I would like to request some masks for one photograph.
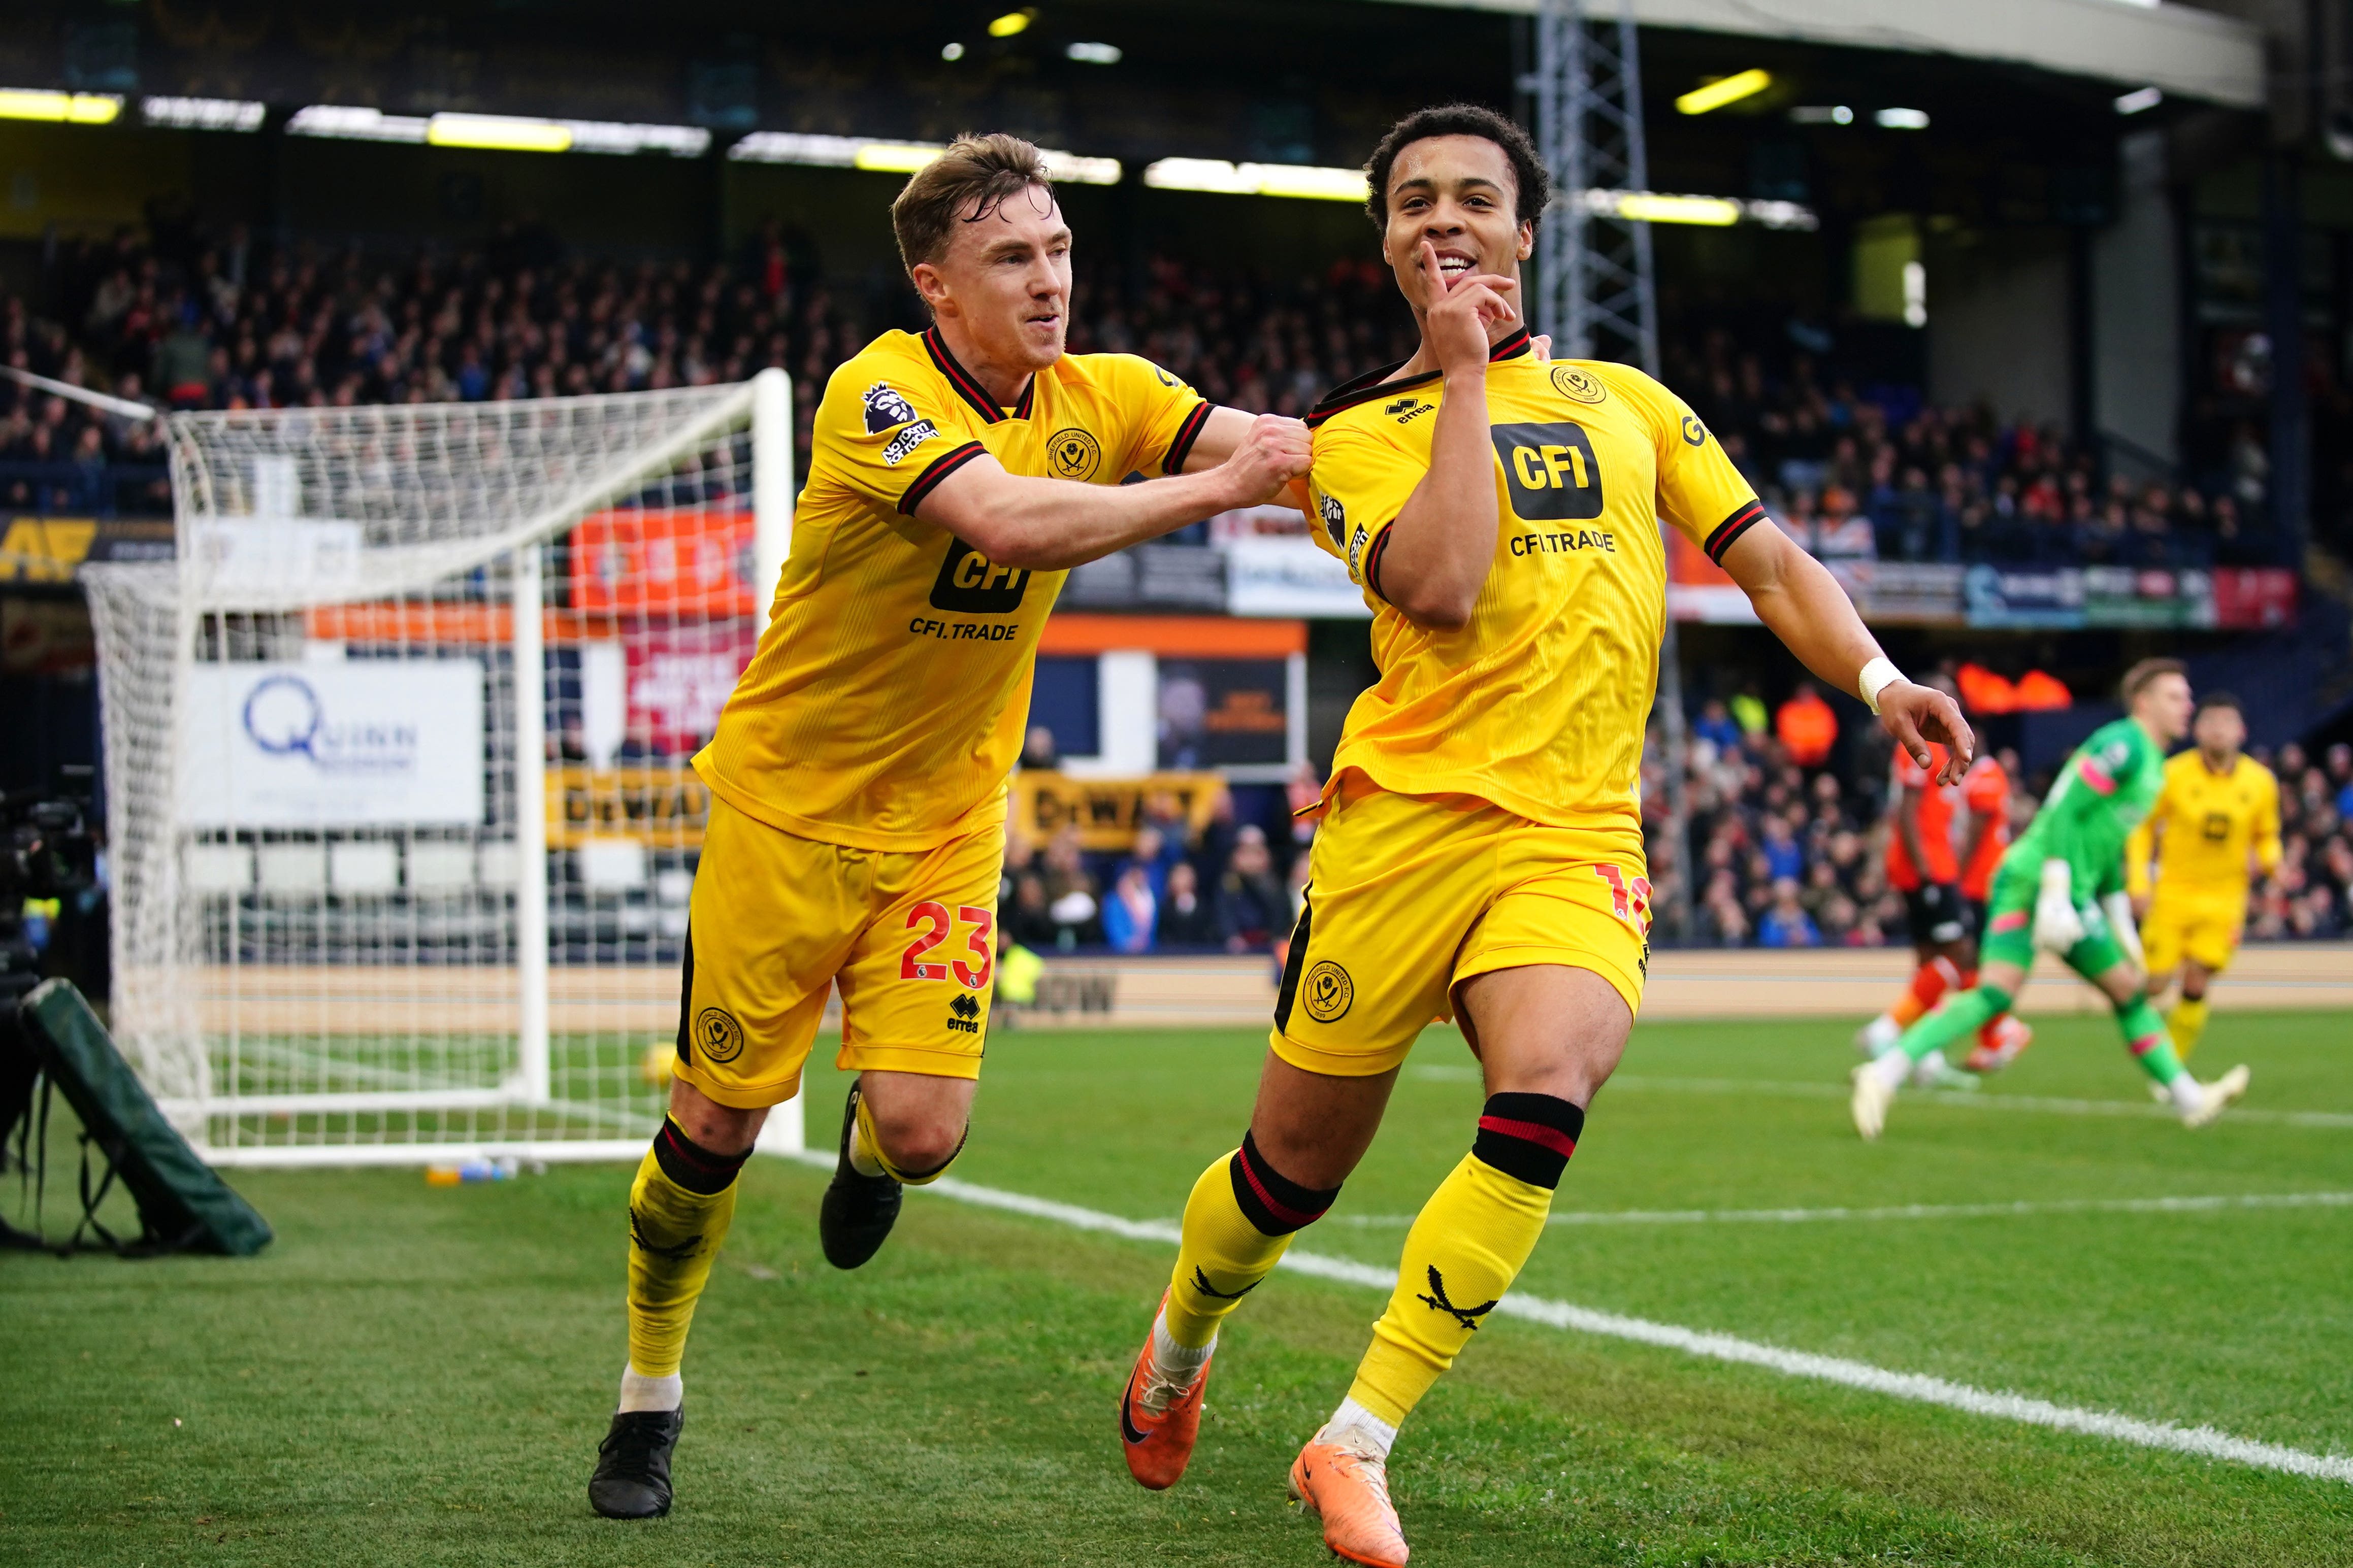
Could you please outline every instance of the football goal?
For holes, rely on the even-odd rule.
[[[188,414],[169,418],[176,559],[85,570],[100,660],[116,1037],[170,1116],[217,1163],[277,1164],[635,1157],[662,1114],[691,885],[710,803],[689,763],[755,645],[788,542],[794,488],[792,389],[775,369],[742,384],[552,400]],[[798,1102],[774,1114],[763,1145],[800,1146]]]

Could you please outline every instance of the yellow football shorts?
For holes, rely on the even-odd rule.
[[[715,799],[691,900],[675,1073],[718,1103],[739,1109],[765,1108],[793,1097],[833,985],[840,989],[844,1012],[838,1067],[972,1079],[979,1076],[992,994],[996,912],[1005,837],[999,825],[923,850],[900,852],[860,849],[786,835]]]
[[[2168,894],[2160,882],[2140,932],[2148,973],[2158,975],[2173,971],[2186,958],[2211,973],[2223,970],[2234,955],[2243,930],[2245,905],[2243,898],[2221,897],[2187,890]]]
[[[1556,964],[1592,971],[1609,981],[1638,1013],[1647,967],[1650,889],[1638,828],[1544,826],[1472,796],[1410,796],[1385,791],[1352,771],[1341,782],[1311,849],[1311,878],[1289,948],[1270,1044],[1282,1058],[1305,1070],[1334,1076],[1373,1076],[1398,1068],[1429,1022],[1452,1018],[1452,988],[1481,973],[1530,965]]]

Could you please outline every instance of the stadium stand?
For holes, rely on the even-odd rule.
[[[871,321],[816,278],[797,276],[772,230],[733,264],[619,264],[561,258],[550,237],[520,232],[490,251],[400,257],[263,251],[240,229],[173,251],[136,233],[69,247],[57,265],[63,321],[37,320],[19,298],[0,306],[5,363],[37,374],[188,409],[501,399],[712,384],[779,364],[809,388],[889,321]],[[1668,372],[1793,531],[1824,559],[2186,567],[2273,561],[2261,448],[2244,431],[2226,435],[2198,482],[2137,481],[2048,425],[2001,418],[1993,409],[1926,407],[1915,386],[1858,384],[1833,361],[1713,331],[1671,353]],[[1229,405],[1297,416],[1331,386],[1409,352],[1409,323],[1386,277],[1368,262],[1336,261],[1324,274],[1273,281],[1154,258],[1131,288],[1113,271],[1094,272],[1077,289],[1071,350],[1139,352]],[[154,433],[13,385],[0,388],[0,505],[41,511],[145,510],[164,498]],[[804,457],[811,405],[804,401],[799,437]]]
[[[512,229],[485,249],[382,256],[297,244],[273,251],[236,227],[218,237],[132,232],[61,247],[50,283],[54,320],[13,296],[0,302],[0,363],[180,409],[494,400],[706,384],[780,364],[810,388],[891,319],[891,304],[842,299],[814,268],[796,267],[772,225],[729,263],[614,262],[566,255],[544,231]],[[2051,425],[1925,404],[1916,386],[1867,381],[1804,344],[1716,327],[1672,345],[1668,371],[1795,534],[1824,560],[2189,568],[2273,561],[2261,447],[2208,417],[2183,480],[2137,482]],[[1706,710],[1682,763],[1692,794],[1690,840],[1677,857],[1653,786],[1651,848],[1662,910],[1689,903],[1688,923],[1662,940],[1723,946],[1901,942],[1900,902],[1880,874],[1885,752],[1876,735],[1799,766],[1782,736],[1742,731],[1718,706]],[[1297,415],[1330,386],[1409,352],[1410,326],[1384,272],[1364,261],[1279,280],[1156,257],[1128,279],[1110,265],[1090,269],[1076,290],[1071,349],[1139,352],[1231,405]],[[1205,830],[1174,821],[1126,855],[1082,851],[1072,839],[1013,846],[1004,885],[1008,931],[1042,951],[1266,952],[1289,925],[1304,847],[1269,839],[1285,827],[1279,795],[1259,788]],[[0,509],[106,515],[168,510],[168,480],[155,427],[0,380]],[[2353,858],[2345,748],[2316,763],[2291,744],[2279,753],[2289,853],[2253,905],[2250,935],[2324,939],[2345,930]],[[2323,386],[2323,424],[2353,403]],[[797,414],[802,472],[814,399]]]

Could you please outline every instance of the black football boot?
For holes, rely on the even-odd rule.
[[[666,1516],[671,1505],[670,1458],[682,1426],[682,1407],[669,1412],[641,1411],[617,1413],[598,1450],[599,1457],[587,1489],[594,1510],[601,1516],[616,1519],[641,1519]]]
[[[871,1258],[890,1234],[902,1209],[903,1189],[900,1182],[886,1174],[869,1177],[857,1173],[849,1156],[857,1124],[860,1088],[854,1081],[847,1098],[839,1148],[838,1168],[821,1203],[818,1226],[822,1248],[828,1262],[843,1270],[858,1268]]]

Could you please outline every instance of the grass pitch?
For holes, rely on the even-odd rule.
[[[0,1258],[1,1559],[35,1563],[1279,1563],[1324,1561],[1314,1527],[1282,1501],[1287,1460],[1344,1390],[1379,1296],[1281,1272],[1239,1313],[1221,1347],[1193,1470],[1167,1495],[1134,1489],[1118,1458],[1113,1403],[1169,1265],[1169,1251],[916,1194],[886,1251],[856,1275],[823,1265],[813,1229],[821,1172],[766,1159],[749,1167],[734,1231],[695,1323],[674,1515],[635,1526],[594,1519],[584,1486],[622,1361],[623,1168],[568,1166],[509,1184],[430,1189],[415,1171],[236,1173],[280,1237],[257,1260]],[[2050,1019],[2030,1055],[1972,1105],[1904,1098],[1881,1144],[1855,1141],[1843,1109],[1845,1026],[1650,1025],[1601,1098],[1522,1289],[1591,1307],[2334,1455],[2353,1450],[2353,1206],[2060,1209],[2129,1199],[2353,1193],[2353,1016],[2223,1014],[2198,1055],[2200,1072],[2252,1062],[2250,1113],[2193,1135],[2155,1114],[2105,1019]],[[1520,1321],[1490,1323],[1405,1430],[1391,1476],[1418,1563],[2353,1563],[2353,1488],[2027,1426]],[[1196,1173],[1240,1135],[1263,1043],[1257,1031],[999,1035],[961,1179],[1138,1218],[1173,1219]],[[1303,1248],[1390,1267],[1410,1214],[1466,1146],[1481,1094],[1457,1037],[1433,1029],[1413,1058],[1374,1153]],[[811,1137],[830,1135],[842,1083],[811,1072]],[[1817,1214],[1922,1205],[1913,1217]],[[2028,1213],[1936,1213],[2019,1202]]]

